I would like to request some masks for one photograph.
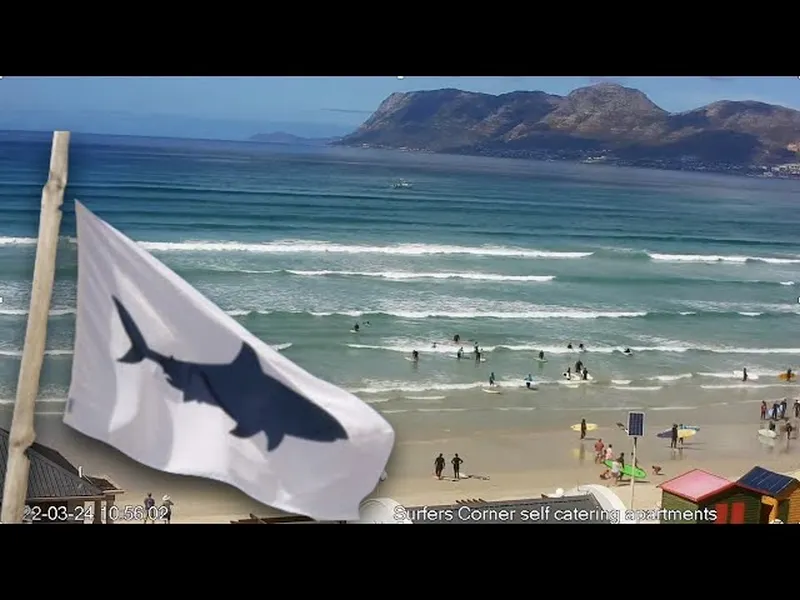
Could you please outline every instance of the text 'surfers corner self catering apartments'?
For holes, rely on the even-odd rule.
[[[742,487],[738,483],[699,469],[695,469],[661,484],[662,495],[661,508],[661,521],[667,523],[755,524],[761,522],[761,493]]]

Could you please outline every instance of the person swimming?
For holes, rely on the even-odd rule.
[[[432,348],[437,348],[437,342],[434,341],[432,344]]]
[[[458,351],[457,352],[457,358],[460,359],[463,357],[463,347],[460,347]]]
[[[539,361],[540,360],[544,360],[545,355],[543,351],[540,350],[538,354]]]
[[[526,378],[524,380],[527,388],[530,389],[533,383],[533,379],[531,374],[528,374]]]
[[[494,372],[491,372],[489,378],[489,384],[490,386],[494,386],[496,384],[495,381],[495,376]]]
[[[569,344],[568,342],[567,349],[572,350],[573,348],[573,346],[571,342]]]
[[[357,323],[353,326],[353,330],[357,332],[359,331],[360,327],[358,323]]]
[[[412,353],[412,358],[415,362],[419,360],[419,353],[417,350],[413,350]]]

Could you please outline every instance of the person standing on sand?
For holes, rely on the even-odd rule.
[[[678,439],[679,447],[683,448],[684,444],[684,437],[679,435]],[[678,432],[680,435],[680,431],[684,430],[684,425],[679,423],[678,428]]]
[[[795,418],[800,418],[800,399],[795,399],[793,406],[793,407]]]
[[[671,437],[670,448],[673,449],[677,448],[678,438],[678,428],[677,424],[673,424],[671,430]]]
[[[611,465],[611,477],[614,481],[614,485],[619,485],[621,478],[621,467],[619,462],[615,460],[612,460]]]
[[[768,407],[767,406],[766,402],[762,400],[760,410],[760,419],[761,421],[766,420],[767,412]]]
[[[610,444],[606,447],[605,452],[605,459],[606,461],[613,460],[614,456],[613,446],[614,445]]]
[[[585,439],[586,436],[587,426],[585,418],[581,418],[580,429],[580,438],[581,440]]]
[[[162,509],[163,517],[165,524],[170,524],[171,520],[173,503],[169,495],[164,495],[162,499]]]
[[[463,461],[459,456],[457,452],[451,462],[453,466],[454,478],[458,481],[460,478],[460,467]]]
[[[597,440],[594,446],[595,454],[595,463],[601,463],[603,459],[604,455],[604,444],[601,438]]]
[[[786,413],[788,408],[788,401],[785,397],[780,404],[780,418],[783,419],[786,417]]]
[[[790,439],[791,439],[791,435],[794,429],[791,423],[789,423],[791,422],[787,423],[785,428],[787,439],[787,446]]]
[[[152,498],[152,493],[148,493],[143,502],[144,508],[144,524],[148,523],[148,521],[155,522],[154,518],[152,516],[154,511],[153,510],[155,506],[155,501],[153,497]]]
[[[441,452],[435,460],[435,474],[441,481],[443,473],[445,466],[445,460]]]

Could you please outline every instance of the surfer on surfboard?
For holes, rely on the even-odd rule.
[[[623,353],[624,354],[628,356],[632,355],[632,352],[630,348],[628,347],[627,346]]]

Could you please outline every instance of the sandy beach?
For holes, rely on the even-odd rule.
[[[568,429],[582,415],[564,415],[561,422],[539,422],[531,415],[518,417],[513,427],[508,423],[473,423],[469,429],[462,422],[435,432],[427,429],[422,436],[412,421],[402,419],[400,414],[392,420],[398,439],[388,470],[389,478],[378,486],[373,495],[392,498],[406,506],[434,505],[470,498],[493,500],[524,498],[589,483],[605,483],[598,478],[604,468],[594,463],[593,444],[598,437],[630,459],[631,442],[615,423],[626,419],[626,413],[618,411],[596,411],[585,417],[599,426],[582,444],[577,433]],[[647,413],[646,436],[639,441],[637,455],[640,466],[650,474],[648,480],[635,486],[635,508],[653,508],[660,499],[657,484],[696,467],[727,477],[738,478],[756,464],[781,473],[800,469],[800,440],[778,441],[771,447],[760,442],[756,432],[760,427],[757,405],[742,404],[692,411],[692,424],[702,428],[681,451],[669,450],[669,441],[655,437],[656,433],[683,419],[685,411],[660,411]],[[108,476],[127,492],[117,502],[121,506],[141,503],[148,491],[158,498],[168,493],[175,503],[173,523],[226,523],[253,513],[262,516],[276,514],[275,510],[264,506],[225,484],[193,478],[160,473],[139,464],[111,448],[64,427],[57,415],[38,416],[36,441],[56,448],[88,474]],[[453,480],[449,460],[457,452],[465,460],[461,472],[470,476],[464,480]],[[442,481],[432,476],[434,458],[441,452],[448,460],[448,468]],[[627,482],[613,488],[627,506],[631,497]],[[652,476],[651,465],[662,466],[662,476]]]

